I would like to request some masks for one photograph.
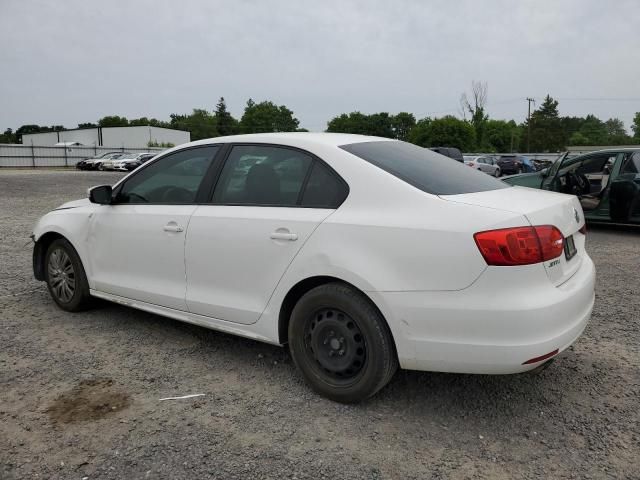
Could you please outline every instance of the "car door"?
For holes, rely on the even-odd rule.
[[[486,159],[485,157],[481,157],[477,159],[477,162],[479,169],[480,170],[486,173],[488,171],[488,167],[486,163]]]
[[[640,223],[640,151],[634,151],[620,154],[619,159],[611,168],[610,189],[610,202],[609,207],[610,218],[614,221],[628,223]]]
[[[264,144],[258,145],[237,144],[231,147],[217,182],[211,204],[198,206],[191,219],[187,235],[185,255],[187,274],[187,305],[190,312],[236,323],[249,324],[256,322],[267,304],[280,279],[293,259],[319,224],[333,212],[346,196],[347,189],[343,181],[319,159],[304,151],[287,147]]]
[[[179,310],[186,310],[185,295],[186,287],[184,257],[185,231],[200,195],[205,195],[203,181],[213,166],[213,160],[220,147],[212,145],[202,147],[185,149],[164,156],[142,168],[115,189],[113,204],[101,206],[93,215],[90,225],[89,243],[92,280],[96,290],[107,293]]]

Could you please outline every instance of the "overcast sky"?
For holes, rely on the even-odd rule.
[[[409,111],[419,117],[459,114],[459,97],[475,79],[489,83],[488,111],[491,117],[524,120],[529,95],[539,101],[548,93],[559,100],[561,115],[597,114],[600,118],[620,117],[628,130],[634,112],[640,111],[640,4],[639,0],[433,1],[239,1],[183,0],[179,1],[91,0],[40,1],[0,0],[0,129],[28,124],[62,124],[68,128],[113,114],[134,118],[144,116],[168,119],[169,113],[183,113],[195,108],[213,109],[219,97],[224,96],[232,113],[240,117],[247,99],[268,100],[291,107],[303,126],[313,131],[324,130],[328,120],[339,113],[357,110],[367,113]]]

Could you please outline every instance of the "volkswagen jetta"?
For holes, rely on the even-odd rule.
[[[56,304],[69,312],[84,309],[96,297],[180,320],[278,345],[288,344],[293,360],[308,383],[319,393],[337,401],[352,402],[367,398],[382,388],[399,368],[435,371],[495,374],[519,373],[539,367],[573,343],[585,328],[593,307],[595,268],[586,252],[583,211],[575,196],[509,186],[461,163],[423,148],[395,140],[342,134],[283,133],[236,136],[203,140],[166,151],[115,184],[91,188],[87,199],[70,202],[43,216],[35,227],[33,264],[36,278],[45,281]]]

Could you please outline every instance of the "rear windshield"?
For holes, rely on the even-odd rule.
[[[509,187],[510,186],[462,163],[424,148],[409,143],[397,141],[375,141],[342,145],[340,148],[365,160],[423,191],[434,195],[451,195],[486,191]]]

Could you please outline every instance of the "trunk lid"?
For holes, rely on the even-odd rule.
[[[558,228],[565,238],[565,245],[573,241],[576,251],[575,255],[569,258],[566,251],[556,259],[544,262],[544,266],[551,282],[557,286],[569,279],[579,268],[585,253],[585,236],[578,230],[585,224],[584,215],[578,199],[574,196],[516,186],[511,188],[464,194],[441,196],[444,200],[521,214],[528,220],[531,225],[552,225]]]

